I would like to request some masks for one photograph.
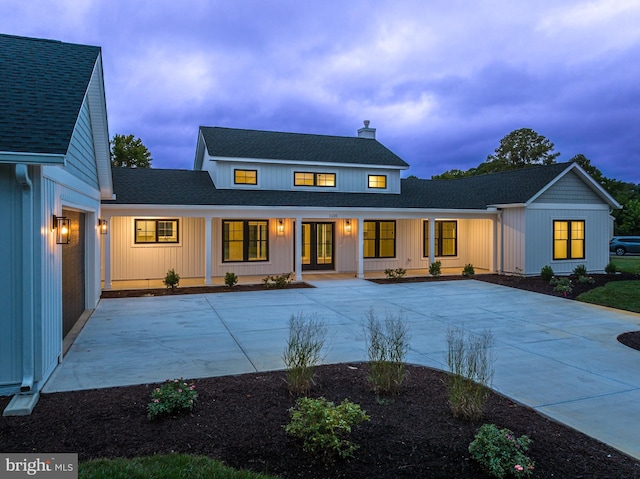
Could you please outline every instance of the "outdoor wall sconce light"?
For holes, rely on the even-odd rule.
[[[59,217],[53,214],[52,221],[52,228],[55,232],[56,244],[70,244],[70,219],[63,217]]]
[[[284,220],[282,219],[278,219],[277,232],[278,236],[280,236],[284,235]]]
[[[98,219],[98,227],[100,234],[107,234],[108,230],[108,221],[104,219]]]
[[[346,221],[345,219],[345,227],[344,227],[346,236],[351,234],[352,225],[351,227],[351,222],[348,218]]]

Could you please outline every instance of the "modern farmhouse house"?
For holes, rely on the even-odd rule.
[[[28,414],[37,400],[39,391],[57,365],[63,354],[63,338],[69,335],[79,318],[96,306],[100,296],[100,243],[99,238],[100,200],[113,197],[101,52],[100,48],[38,39],[0,35],[0,205],[0,218],[5,233],[0,236],[0,268],[5,278],[0,297],[0,395],[18,394],[5,410],[5,414]]]
[[[193,170],[113,169],[115,200],[103,200],[103,211],[110,223],[109,232],[103,239],[103,287],[111,289],[114,281],[161,278],[172,268],[184,278],[201,278],[204,285],[230,271],[238,275],[270,275],[294,271],[298,281],[309,271],[349,272],[362,279],[366,272],[390,268],[425,269],[436,260],[445,268],[462,268],[469,263],[481,270],[498,273],[536,275],[544,265],[551,265],[557,274],[570,273],[577,264],[584,264],[590,272],[601,272],[609,261],[608,244],[613,228],[611,209],[620,205],[575,163],[564,163],[453,180],[401,179],[401,172],[410,166],[375,139],[376,130],[367,121],[356,137],[345,137],[208,127],[200,127]]]

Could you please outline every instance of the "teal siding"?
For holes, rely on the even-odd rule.
[[[88,102],[85,100],[80,111],[77,123],[72,137],[67,156],[67,170],[80,179],[95,188],[99,188],[96,158],[92,133]]]

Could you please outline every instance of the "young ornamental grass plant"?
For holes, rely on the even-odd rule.
[[[492,349],[494,339],[491,330],[485,330],[478,334],[471,333],[459,328],[449,328],[447,332],[447,343],[448,347],[447,364],[450,373],[447,378],[447,389],[450,407],[453,415],[456,418],[474,421],[481,418],[487,401],[494,372],[493,367],[494,360]]]
[[[289,424],[284,426],[286,433],[303,440],[303,449],[308,452],[315,453],[321,453],[326,457],[330,457],[336,454],[343,459],[351,457],[358,446],[347,439],[353,428],[361,423],[370,419],[358,404],[354,404],[346,399],[341,402],[338,406],[322,397],[317,399],[303,397],[298,399],[295,406],[289,410],[291,419]]]
[[[379,395],[390,394],[399,394],[406,376],[405,361],[409,348],[409,330],[401,311],[396,315],[388,313],[384,321],[379,320],[372,307],[368,312],[366,316],[365,334],[369,364],[369,374],[368,378],[373,387],[375,393]]]
[[[516,437],[509,429],[501,429],[493,424],[484,424],[479,430],[469,448],[472,457],[476,460],[493,476],[500,479],[506,476],[523,477],[530,477],[533,473],[535,463],[525,454],[531,441],[527,436]]]
[[[161,417],[175,415],[187,411],[191,411],[195,406],[198,396],[194,383],[188,383],[181,378],[179,379],[167,379],[163,385],[153,390],[151,394],[151,403],[150,401],[147,408],[148,414],[148,418],[151,420]]]
[[[289,322],[289,335],[286,348],[283,354],[283,359],[286,371],[288,389],[291,395],[299,395],[308,394],[313,383],[314,369],[322,360],[322,350],[326,341],[327,329],[323,322],[318,319],[315,313],[308,318],[301,312],[291,316]]]

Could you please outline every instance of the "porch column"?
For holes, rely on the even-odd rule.
[[[428,217],[429,235],[429,266],[435,262],[435,217]]]
[[[301,283],[302,279],[302,217],[295,217],[295,253],[295,261],[296,281]]]
[[[212,221],[212,217],[206,215],[205,220],[205,278],[204,285],[211,285],[212,283],[211,276],[212,278],[212,252],[211,248]]]
[[[357,269],[356,278],[364,279],[364,218],[357,218],[357,241],[356,245],[357,265]]]
[[[105,218],[107,222],[107,229],[106,234],[102,235],[103,237],[104,259],[104,289],[109,291],[112,287],[111,268],[111,252],[110,243],[111,231],[113,227],[112,221],[112,217],[106,216]]]

